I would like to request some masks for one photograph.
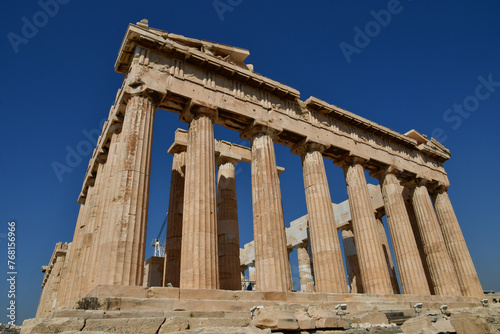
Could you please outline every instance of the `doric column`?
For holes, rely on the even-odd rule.
[[[403,294],[422,295],[431,295],[417,245],[413,232],[410,220],[403,198],[403,188],[394,169],[388,169],[381,172],[379,178],[384,201],[384,205],[393,247],[397,264]]]
[[[483,296],[483,290],[478,277],[459,224],[445,187],[440,187],[433,196],[435,209],[447,249],[455,268],[457,275],[461,291],[464,296]]]
[[[382,218],[384,216],[384,212],[385,211],[381,210],[376,212],[376,219],[379,227],[379,231],[380,243],[386,262],[391,282],[394,294],[400,294],[400,290],[392,257],[386,232],[384,226]]]
[[[341,165],[344,169],[346,183],[352,222],[353,232],[356,237],[356,241],[362,285],[365,293],[382,294],[392,294],[393,291],[385,258],[379,242],[379,228],[375,219],[373,207],[369,193],[362,164],[363,159],[355,157],[351,157],[342,161]]]
[[[248,265],[248,272],[249,272],[248,276],[248,280],[252,282],[256,282],[256,272],[255,263],[252,263]]]
[[[216,191],[215,168],[214,122],[217,116],[217,110],[208,107],[194,106],[190,111],[192,115],[190,122],[188,134],[188,145],[186,155],[186,171],[184,197],[182,232],[182,246],[180,284],[180,288],[207,289],[217,289],[219,285],[218,260]]]
[[[447,251],[444,239],[426,187],[427,180],[419,179],[416,184],[413,190],[412,201],[418,227],[421,236],[427,263],[429,267],[429,271],[433,286],[434,293],[438,295],[458,296],[461,295],[456,273],[455,269]]]
[[[231,290],[237,290],[241,289],[239,246],[239,232],[235,173],[235,165],[239,160],[232,157],[220,156],[217,158],[218,172],[218,180],[217,184],[218,190],[218,217],[217,221],[219,264],[219,275],[220,289]]]
[[[154,113],[161,98],[153,92],[144,92],[129,97],[126,106],[120,140],[117,150],[117,163],[113,170],[112,200],[105,221],[106,226],[101,251],[103,258],[100,267],[102,278],[98,278],[102,284],[129,285],[142,285],[144,269],[144,260],[150,172],[153,130]]]
[[[123,124],[119,122],[112,123],[109,129],[111,136],[108,152],[107,154],[103,176],[102,202],[97,213],[97,223],[99,227],[98,237],[94,238],[93,247],[95,251],[94,258],[91,270],[91,279],[94,286],[100,284],[112,284],[112,278],[107,276],[110,264],[112,246],[111,246],[114,236],[115,231],[114,226],[114,217],[118,210],[115,207],[115,199],[120,190],[121,185],[118,180],[121,176],[118,172],[121,165],[121,156],[122,152],[121,147],[123,137],[121,132]]]
[[[184,203],[185,170],[186,166],[186,152],[178,148],[174,151],[168,150],[173,156],[168,213],[167,222],[166,248],[163,285],[166,286],[169,282],[174,287],[180,287],[180,282],[181,252],[182,238],[183,207]]]
[[[343,243],[347,273],[348,277],[348,281],[350,288],[350,293],[363,293],[363,288],[360,276],[359,264],[355,241],[354,234],[352,229],[343,229],[342,232]]]
[[[273,141],[274,131],[268,127],[256,125],[244,133],[243,136],[248,136],[251,141],[251,166],[252,188],[255,253],[257,291],[274,291],[279,292],[291,290],[290,266],[288,257],[280,185],[278,175]]]
[[[326,175],[322,153],[324,146],[313,143],[301,143],[292,148],[292,152],[300,155],[302,159],[303,174],[307,206],[308,210],[308,221],[309,227],[311,252],[315,266],[314,287],[317,292],[343,293],[347,293],[347,285],[344,270],[341,251],[328,183]]]
[[[315,292],[315,284],[313,280],[311,267],[311,263],[308,250],[307,244],[302,244],[297,247],[298,258],[300,281],[300,291],[307,292]]]

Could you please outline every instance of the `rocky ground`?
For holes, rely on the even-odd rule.
[[[297,333],[301,334],[366,333],[378,334],[388,333],[435,334],[440,333],[479,334],[500,333],[500,307],[496,306],[456,309],[444,314],[437,310],[427,310],[418,315],[407,310],[401,311],[381,311],[376,307],[369,311],[355,311],[341,315],[332,310],[312,305],[306,308],[300,307],[293,309],[276,306],[256,309],[251,312],[200,312],[190,313],[186,311],[165,313],[163,318],[153,314],[137,312],[107,314],[106,312],[88,311],[79,311],[71,317],[57,317],[46,319],[27,319],[22,326],[21,334],[46,333],[58,333],[71,334],[83,332],[92,333],[124,333],[143,334],[157,333],[244,334],[273,333],[278,334]],[[17,333],[5,331],[0,331],[0,333]]]

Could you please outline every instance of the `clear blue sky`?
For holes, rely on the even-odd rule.
[[[112,70],[127,25],[148,17],[150,26],[191,37],[247,48],[252,53],[246,62],[254,64],[256,72],[300,90],[303,101],[312,95],[403,133],[413,128],[429,136],[435,131],[452,153],[452,159],[445,164],[451,183],[449,192],[484,289],[500,290],[500,215],[498,209],[500,179],[498,175],[500,103],[500,25],[498,21],[499,1],[400,1],[314,1],[221,0],[217,11],[212,0],[202,1],[63,1],[59,8],[47,7],[51,15],[39,14],[44,9],[36,0],[8,2],[1,11],[2,79],[0,85],[0,106],[2,114],[0,147],[2,159],[0,178],[0,273],[5,278],[7,255],[6,244],[7,222],[14,219],[17,224],[17,299],[18,322],[35,315],[42,279],[40,268],[48,263],[56,242],[72,240],[79,205],[77,201],[90,154],[84,131],[92,132],[106,116],[124,77]],[[169,182],[172,157],[166,153],[177,127],[187,128],[174,113],[160,110],[156,114],[150,196],[148,242],[156,236],[168,206]],[[286,168],[281,178],[286,223],[306,213],[305,199],[300,160],[285,147],[276,145],[278,164]],[[238,168],[238,201],[242,244],[252,240],[250,166],[241,163]],[[326,160],[332,200],[339,203],[347,198],[342,170]],[[52,167],[54,162],[64,163],[69,150],[76,150],[82,161],[73,160],[71,170],[59,180]],[[237,134],[217,127],[216,137],[247,145]],[[8,301],[6,280],[2,278],[0,286],[0,309],[5,310]],[[377,23],[374,14],[389,8],[393,13],[377,17],[383,23]],[[366,33],[367,27],[369,40],[355,37],[358,29]],[[28,24],[38,23],[37,31],[29,30]],[[484,81],[494,81],[485,87],[475,90]],[[8,322],[2,310],[0,322]],[[465,108],[453,107],[465,103]]]

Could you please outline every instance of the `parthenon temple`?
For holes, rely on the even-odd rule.
[[[190,38],[149,27],[147,20],[128,25],[115,65],[115,71],[125,76],[90,160],[78,201],[80,208],[72,243],[57,244],[45,274],[37,318],[46,318],[81,310],[185,310],[248,310],[251,306],[278,303],[317,303],[326,307],[348,301],[362,309],[364,301],[406,305],[415,302],[472,305],[484,298],[481,285],[447,191],[450,183],[443,165],[450,157],[450,151],[437,141],[414,130],[401,134],[315,97],[301,100],[299,91],[254,72],[253,66],[244,63],[250,51],[241,48]],[[188,130],[178,130],[168,152],[173,155],[168,214],[165,258],[158,265],[162,270],[156,284],[147,284],[149,275],[145,270],[146,233],[154,116],[157,109],[178,113],[180,121],[190,124]],[[279,175],[283,169],[276,164],[274,144],[284,145],[301,158],[307,214],[285,226]],[[253,241],[240,247],[235,166],[242,163],[251,164]],[[348,198],[341,204],[332,203],[326,169],[340,168],[344,174]],[[214,138],[214,124],[239,132],[241,138],[249,142],[249,148]],[[297,248],[301,291],[293,291],[289,253]],[[254,291],[242,291],[244,280],[254,282]],[[368,184],[364,172],[379,180],[379,185]],[[382,218],[385,214],[391,245]]]

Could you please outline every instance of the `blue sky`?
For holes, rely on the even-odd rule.
[[[17,322],[35,315],[42,279],[40,268],[48,263],[56,242],[72,240],[79,206],[76,201],[101,122],[107,116],[123,77],[112,69],[128,24],[147,18],[152,27],[187,36],[247,48],[252,52],[246,62],[254,64],[256,72],[298,89],[303,101],[312,95],[402,133],[413,129],[441,140],[452,153],[452,158],[444,165],[451,182],[449,193],[483,286],[487,289],[500,290],[500,216],[498,208],[500,180],[498,174],[499,154],[500,89],[499,2],[495,1],[319,1],[312,2],[298,1],[227,0],[213,1],[94,1],[60,0],[58,7],[43,5],[52,2],[31,0],[5,3],[0,15],[2,43],[2,81],[0,85],[0,106],[2,114],[0,147],[2,154],[0,183],[0,274],[7,276],[7,222],[13,220],[17,223],[17,275],[16,288]],[[147,242],[156,237],[168,206],[169,182],[172,157],[166,153],[176,128],[188,128],[174,113],[158,109],[155,121]],[[287,169],[281,177],[285,224],[307,213],[300,161],[287,147],[276,145],[277,163]],[[241,244],[253,240],[251,206],[250,166],[241,163],[238,167],[238,196]],[[343,171],[325,160],[333,202],[347,199]],[[216,137],[249,146],[238,134],[216,126]],[[6,279],[0,283],[0,310],[8,304]],[[54,163],[66,164],[72,171],[58,176],[53,169]],[[8,322],[0,311],[0,323]],[[40,14],[44,6],[51,15]],[[73,158],[67,162],[67,154],[72,151]],[[146,255],[153,254],[149,246]]]

